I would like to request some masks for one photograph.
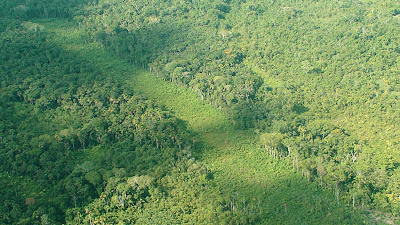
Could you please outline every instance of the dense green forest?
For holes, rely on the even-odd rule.
[[[400,2],[387,0],[344,0],[333,1],[243,0],[153,0],[75,0],[71,1],[53,0],[2,0],[0,7],[0,224],[315,224],[350,224],[399,223],[400,209],[400,154],[399,129],[400,83],[397,77],[400,71]]]

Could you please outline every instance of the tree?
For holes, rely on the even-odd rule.
[[[285,136],[283,134],[279,133],[264,133],[260,135],[260,144],[266,149],[268,154],[271,156],[275,157],[278,156],[282,157],[283,155],[283,151],[282,153],[283,146],[282,142]]]

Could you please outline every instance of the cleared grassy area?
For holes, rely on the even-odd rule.
[[[280,80],[275,78],[269,74],[270,73],[262,69],[257,65],[251,61],[246,59],[244,63],[245,63],[247,67],[252,68],[250,69],[256,73],[256,74],[262,78],[263,78],[264,83],[266,83],[271,87],[278,88],[283,86],[283,81]]]
[[[154,74],[149,73],[114,56],[103,49],[99,44],[91,42],[86,43],[83,33],[74,27],[70,26],[64,21],[57,22],[51,21],[38,21],[47,30],[55,34],[54,40],[66,50],[72,51],[97,66],[103,73],[107,74],[111,77],[127,84],[137,93],[139,93],[174,112],[176,116],[188,122],[190,129],[197,131],[214,131],[233,127],[225,114],[207,103],[202,101],[194,92],[184,87],[176,85],[161,79]]]
[[[98,44],[91,42],[85,42],[85,34],[65,21],[36,21],[54,34],[53,41],[68,50],[90,62],[105,74],[130,86],[137,93],[141,94],[174,112],[177,117],[187,122],[190,129],[197,133],[199,138],[205,145],[198,156],[200,161],[208,166],[210,170],[214,172],[214,179],[218,189],[236,206],[231,210],[240,210],[244,213],[257,215],[260,223],[271,224],[331,224],[362,223],[362,219],[358,219],[356,214],[351,213],[341,203],[337,203],[333,193],[327,192],[313,183],[309,183],[302,177],[294,172],[285,161],[269,158],[262,149],[256,147],[257,135],[252,131],[235,130],[233,125],[225,114],[199,98],[192,90],[163,80],[153,74],[142,70],[109,53]]]

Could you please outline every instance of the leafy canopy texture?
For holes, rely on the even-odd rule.
[[[285,0],[263,1],[198,0],[188,1],[101,0],[91,1],[32,0],[28,1],[17,0],[0,2],[0,193],[0,223],[13,224],[261,224],[337,223],[356,224],[384,221],[394,223],[400,212],[399,108],[400,90],[399,75],[400,45],[399,27],[400,2],[379,0],[349,1],[289,1]]]

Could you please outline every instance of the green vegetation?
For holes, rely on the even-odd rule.
[[[0,72],[0,211],[0,223],[11,224],[335,224],[397,223],[400,212],[400,162],[398,134],[399,84],[398,80],[400,51],[398,30],[400,5],[394,1],[232,1],[226,0],[200,1],[102,1],[54,1],[1,1]]]

